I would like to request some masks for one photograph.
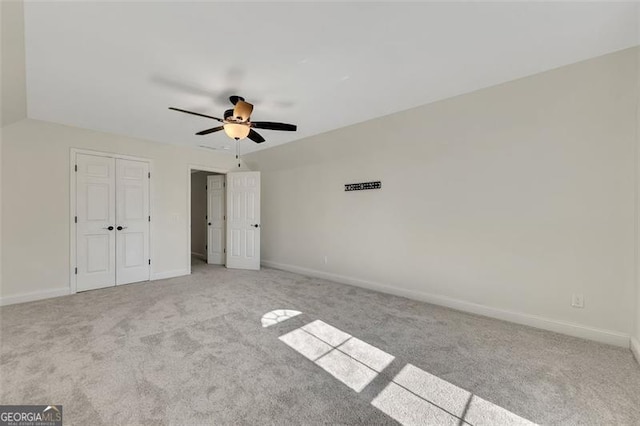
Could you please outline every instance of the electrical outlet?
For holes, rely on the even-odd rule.
[[[572,301],[571,306],[575,308],[584,308],[584,296],[581,294],[573,294],[572,297]]]
[[[324,263],[325,265],[328,264],[328,257],[326,256],[324,256]]]

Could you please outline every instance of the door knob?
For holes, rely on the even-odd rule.
[[[114,228],[113,226],[109,226],[107,227],[102,228],[106,230],[112,231]]]
[[[124,229],[128,229],[127,228],[126,226],[122,227],[124,226],[119,226],[116,228],[119,232],[120,231]]]
[[[209,222],[208,225],[211,226],[211,222]]]
[[[253,224],[251,225],[250,226],[257,228],[259,227],[259,224]]]

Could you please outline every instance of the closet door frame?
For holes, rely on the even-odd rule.
[[[147,162],[149,165],[149,173],[152,178],[154,174],[153,169],[153,160],[148,158],[125,155],[116,153],[73,148],[71,148],[69,168],[70,172],[70,192],[69,203],[70,209],[69,226],[70,230],[69,285],[70,294],[77,294],[77,283],[76,266],[77,260],[77,239],[75,218],[77,214],[76,207],[77,188],[76,187],[76,160],[77,154],[84,154],[119,159]],[[152,218],[149,229],[149,242],[150,258],[153,259],[152,240],[154,224],[154,214],[152,210],[152,204],[154,188],[154,179],[149,178],[149,214]],[[150,267],[150,280],[154,275],[154,262],[152,261]]]

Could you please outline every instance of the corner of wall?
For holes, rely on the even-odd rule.
[[[2,127],[21,120],[27,117],[26,82],[24,6],[24,1],[0,1],[1,39],[1,102],[0,121]]]
[[[0,131],[0,294],[2,291],[2,234],[2,169],[3,171],[2,162],[2,135]]]
[[[640,364],[640,3],[636,3],[636,29],[638,46],[636,46],[637,59],[636,64],[636,73],[638,77],[636,89],[636,112],[637,116],[636,125],[636,137],[637,141],[636,148],[636,209],[635,213],[636,225],[635,245],[636,251],[636,307],[635,330],[635,335],[631,337],[630,346],[636,359]]]
[[[635,169],[636,187],[636,209],[635,213],[636,225],[635,245],[636,257],[636,307],[635,330],[635,335],[631,339],[630,346],[638,362],[640,363],[640,46],[636,47],[637,54],[636,71],[638,76],[636,88],[637,93],[636,100],[636,113],[637,117],[636,124],[636,137],[637,141],[636,148],[636,165]],[[638,40],[640,44],[640,4],[637,4],[637,24]]]
[[[630,344],[631,350],[637,362],[640,363],[640,341],[637,337],[632,337],[631,340]]]

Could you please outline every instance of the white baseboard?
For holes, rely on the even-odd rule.
[[[439,295],[423,292],[398,288],[375,282],[286,264],[263,260],[262,265],[268,267],[355,286],[442,306],[458,310],[542,329],[572,336],[628,348],[630,343],[630,335],[614,331],[590,327],[568,322],[500,309]]]
[[[202,260],[207,261],[207,257],[206,255],[201,253],[191,252],[191,255]]]
[[[173,270],[162,272],[157,272],[152,275],[151,280],[158,280],[171,278],[188,275],[191,273],[188,269],[180,269],[178,270]]]
[[[51,298],[72,294],[69,287],[62,287],[55,289],[27,293],[11,296],[4,296],[0,297],[0,306],[3,306],[28,302]],[[179,270],[174,270],[156,273],[154,273],[151,279],[156,280],[172,278],[181,276],[190,275],[189,271],[185,269],[181,269]]]
[[[630,347],[635,357],[637,362],[640,363],[640,342],[639,338],[633,337],[631,337],[630,342]]]
[[[62,287],[56,289],[39,291],[35,292],[25,293],[13,296],[6,296],[0,297],[0,306],[3,306],[28,302],[51,298],[63,296],[70,294],[70,287]]]

